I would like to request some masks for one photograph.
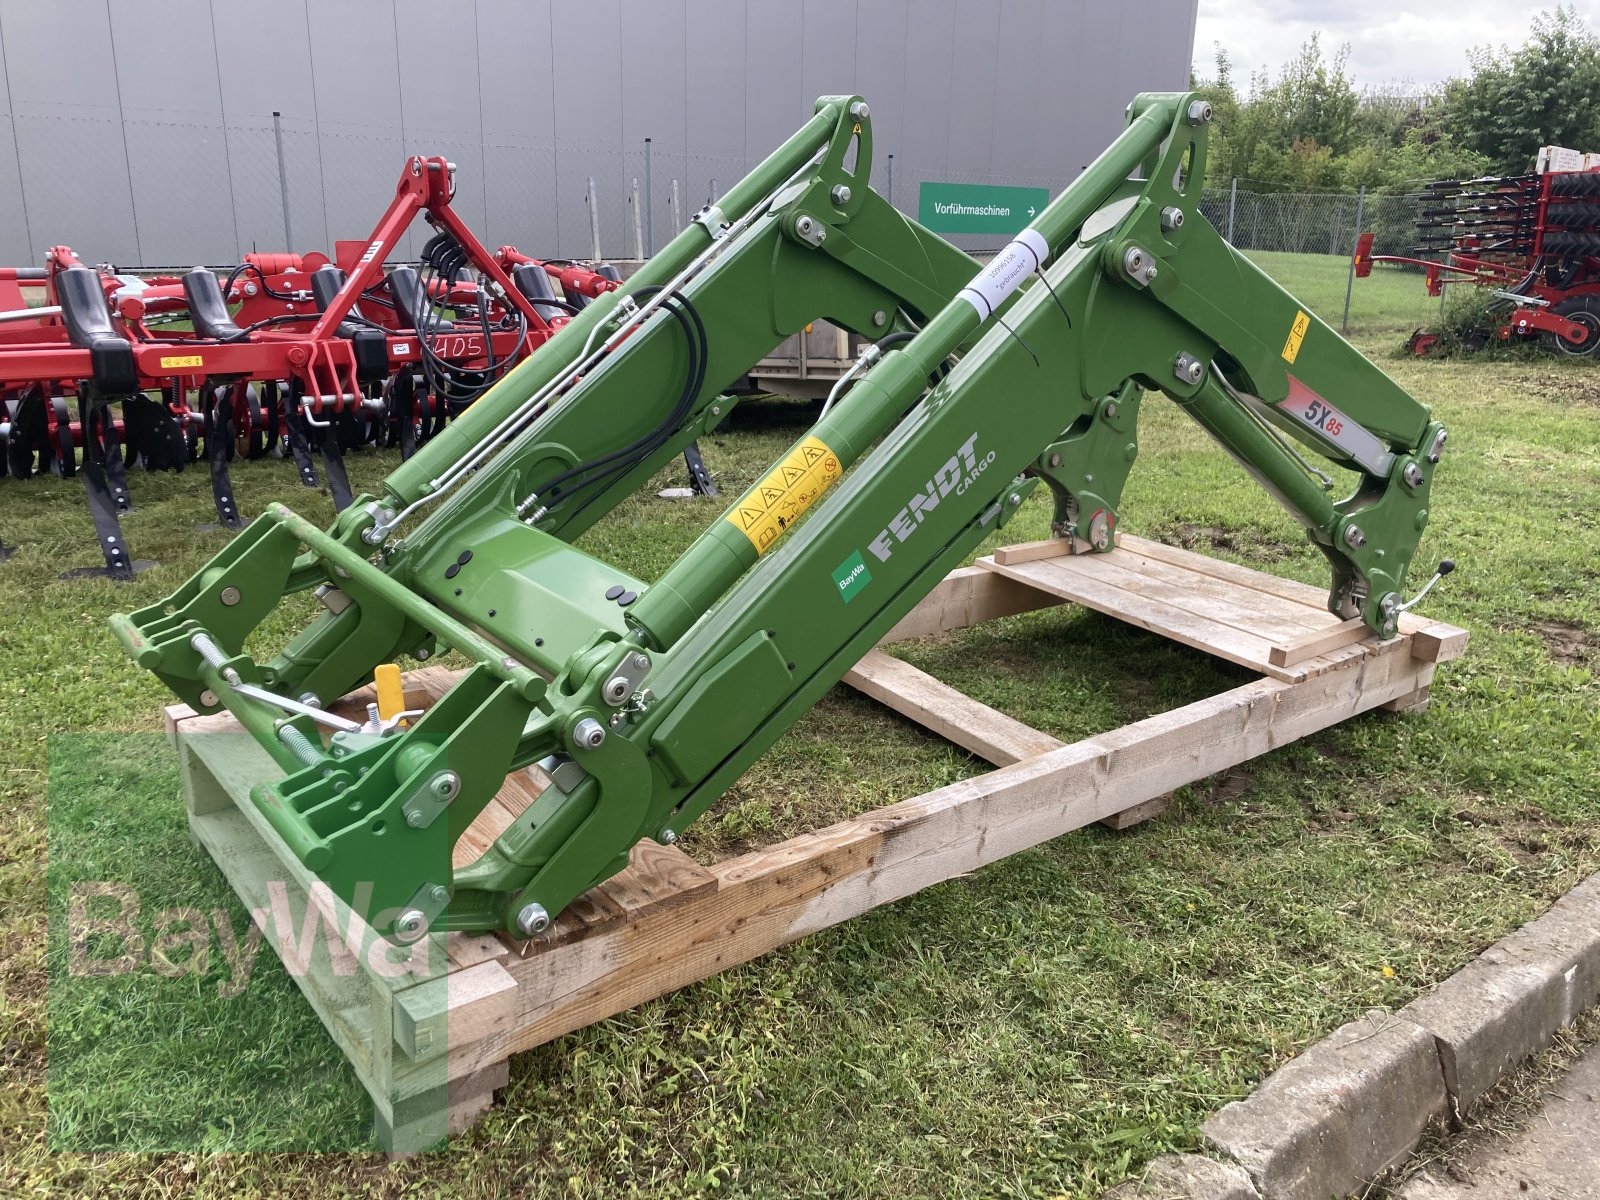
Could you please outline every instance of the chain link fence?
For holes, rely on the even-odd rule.
[[[148,267],[231,264],[252,250],[333,251],[338,240],[365,240],[389,201],[408,154],[441,155],[458,164],[456,210],[491,250],[505,243],[542,258],[648,258],[757,164],[756,159],[689,153],[684,145],[657,138],[622,147],[570,138],[469,141],[454,133],[416,128],[401,138],[391,130],[355,124],[230,115],[215,122],[91,118],[53,113],[11,114],[18,151],[28,157],[47,149],[60,162],[124,161],[127,183],[97,188],[73,171],[28,178],[26,189],[0,189],[0,259],[19,264],[37,263],[49,244],[70,244],[87,260]],[[1418,273],[1379,264],[1369,279],[1349,281],[1348,264],[1359,230],[1372,230],[1377,254],[1406,254],[1414,243],[1418,196],[1250,191],[1235,183],[1204,189],[1199,210],[1217,230],[1323,317],[1357,332],[1417,327],[1438,313]],[[902,157],[880,146],[870,184],[903,212],[917,217],[921,184],[929,181],[1038,187],[1056,196],[1066,181],[1059,173],[988,175],[950,171],[937,162]],[[429,230],[419,225],[384,253],[391,262],[414,259]],[[1009,234],[956,235],[949,240],[970,253],[996,250]]]

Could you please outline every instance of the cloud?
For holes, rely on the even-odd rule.
[[[1468,71],[1468,50],[1481,45],[1522,44],[1536,11],[1497,0],[1454,0],[1446,6],[1406,0],[1304,0],[1199,0],[1195,45],[1195,68],[1203,78],[1213,74],[1214,42],[1227,49],[1240,82],[1259,69],[1275,73],[1314,32],[1321,32],[1324,49],[1330,54],[1341,44],[1350,45],[1350,70],[1358,86],[1409,80],[1428,85]],[[1600,0],[1566,0],[1591,30],[1600,31]],[[1553,11],[1555,0],[1544,6]]]

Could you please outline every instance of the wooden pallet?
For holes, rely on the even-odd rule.
[[[844,682],[997,766],[990,772],[707,867],[654,842],[636,848],[629,868],[571,905],[543,937],[527,944],[496,936],[435,935],[408,951],[394,951],[302,869],[248,799],[249,788],[282,772],[226,714],[203,718],[180,706],[168,709],[168,728],[180,754],[190,826],[263,930],[374,1099],[379,1139],[396,1152],[429,1145],[470,1123],[506,1081],[510,1056],[751,959],[807,935],[1098,820],[1120,828],[1157,814],[1171,791],[1373,708],[1413,711],[1425,706],[1435,666],[1464,652],[1466,631],[1408,615],[1397,638],[1381,641],[1327,614],[1318,589],[1126,535],[1110,555],[1073,555],[1059,541],[1011,547],[951,574],[888,635],[886,643],[964,628],[1000,617],[1069,602],[1087,606],[1249,668],[1261,677],[1215,696],[1068,745],[981,703],[880,650],[871,651]],[[513,776],[457,847],[457,862],[469,861],[527,806],[548,781],[533,769]],[[407,677],[414,705],[438,698],[452,675],[431,668]],[[320,938],[308,956],[300,936],[309,903],[342,937]],[[417,973],[399,973],[398,957]]]

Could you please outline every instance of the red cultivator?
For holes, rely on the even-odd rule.
[[[1414,252],[1419,257],[1372,255],[1373,233],[1363,233],[1357,241],[1355,275],[1367,277],[1375,261],[1423,266],[1429,296],[1440,296],[1446,282],[1470,282],[1493,290],[1485,310],[1490,326],[1470,332],[1467,343],[1482,346],[1492,337],[1501,340],[1538,338],[1553,351],[1576,356],[1600,357],[1600,169],[1432,184],[1418,224],[1423,239]],[[1417,330],[1407,345],[1416,354],[1425,355],[1437,345],[1439,334]]]
[[[219,521],[228,527],[242,524],[227,469],[234,455],[253,457],[289,449],[307,486],[319,486],[311,448],[318,448],[336,508],[351,502],[342,451],[366,444],[397,445],[405,457],[555,332],[587,299],[619,285],[614,268],[540,263],[507,246],[491,255],[451,209],[455,171],[444,159],[415,157],[407,161],[392,203],[367,240],[337,243],[334,255],[252,255],[223,281],[205,267],[176,276],[139,279],[85,266],[64,246],[51,250],[44,268],[0,270],[0,363],[0,431],[6,439],[4,470],[22,479],[37,472],[83,476],[108,574],[128,578],[134,571],[117,519],[130,506],[126,466],[181,470],[205,446]],[[384,269],[385,258],[418,214],[434,229],[417,265]],[[28,308],[24,288],[43,289],[43,305]]]

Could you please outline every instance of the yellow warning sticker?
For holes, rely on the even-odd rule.
[[[180,355],[178,356],[162,356],[159,361],[161,369],[203,368],[203,357],[199,355]]]
[[[759,554],[765,554],[812,503],[840,477],[842,469],[837,455],[818,437],[807,436],[733,507],[724,518],[748,538]]]
[[[1286,362],[1293,364],[1297,358],[1302,343],[1309,326],[1309,318],[1305,312],[1298,309],[1282,351],[1282,357]]]

